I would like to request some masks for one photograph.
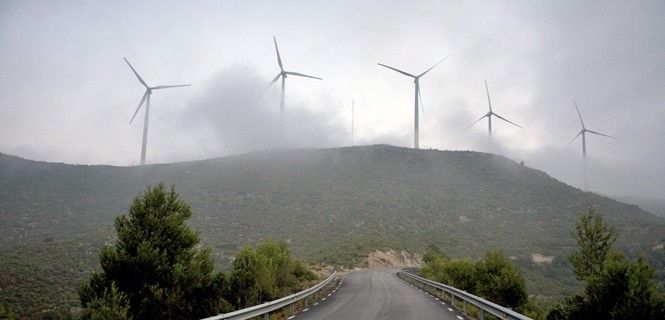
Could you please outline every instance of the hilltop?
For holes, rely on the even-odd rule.
[[[201,232],[203,244],[212,248],[220,266],[225,267],[238,247],[268,238],[288,240],[298,258],[342,265],[355,265],[377,248],[421,252],[427,243],[437,243],[452,256],[477,256],[489,248],[502,248],[526,271],[532,293],[545,296],[554,296],[580,288],[567,268],[566,255],[574,248],[570,232],[580,212],[597,203],[608,222],[616,226],[620,236],[617,246],[630,255],[645,254],[658,269],[662,280],[665,268],[665,220],[639,208],[569,186],[540,171],[527,167],[501,156],[469,151],[417,150],[384,145],[326,149],[288,149],[264,151],[200,161],[132,167],[95,166],[37,162],[0,154],[0,268],[7,271],[0,275],[0,300],[33,312],[37,307],[33,301],[50,301],[43,307],[76,304],[75,283],[95,267],[99,247],[112,239],[113,217],[126,212],[132,198],[147,186],[161,181],[172,184],[193,209],[192,225]]]

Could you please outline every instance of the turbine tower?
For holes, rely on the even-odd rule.
[[[405,75],[414,79],[415,90],[414,101],[415,101],[414,105],[414,148],[419,150],[419,113],[418,115],[419,107],[419,101],[422,105],[422,101],[420,90],[420,78],[444,61],[448,57],[444,57],[444,58],[422,73],[418,75],[414,75],[390,66],[384,64],[378,63],[379,65]],[[421,105],[419,109],[423,110]]]
[[[137,108],[130,121],[130,125],[145,102],[145,112],[143,134],[142,146],[141,153],[141,165],[145,165],[147,142],[148,128],[149,120],[150,100],[153,89],[154,90],[188,86],[191,84],[171,85],[164,85],[151,87],[147,85],[147,84],[133,67],[126,58],[122,57],[131,69],[139,81],[146,89],[145,93],[143,95]]]
[[[580,131],[568,144],[569,146],[577,137],[582,136],[582,144],[584,172],[584,189],[586,190],[588,189],[587,176],[587,158],[586,137],[586,133],[598,135],[614,139],[618,139],[616,137],[608,135],[602,133],[587,129],[584,123],[578,106],[575,100],[572,101],[575,107],[582,127]]]
[[[469,128],[484,118],[488,117],[488,132],[490,139],[492,136],[492,116],[494,116],[500,119],[520,128],[524,128],[523,127],[515,123],[510,121],[503,117],[493,112],[490,96],[488,88],[487,81],[485,81],[485,85],[487,94],[489,111],[484,115],[477,120],[468,127],[466,128]]]
[[[268,85],[269,86],[276,82],[277,80],[281,78],[281,90],[280,113],[280,138],[283,143],[284,135],[284,117],[285,95],[285,82],[288,75],[298,76],[320,80],[324,80],[322,78],[308,75],[296,72],[288,71],[284,69],[275,36],[273,36],[274,43],[277,57],[277,61],[280,69],[280,71],[277,75]]]

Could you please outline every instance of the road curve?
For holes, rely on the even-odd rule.
[[[386,270],[384,271],[366,271],[350,273],[343,279],[340,286],[328,296],[310,304],[308,308],[289,318],[294,320],[311,319],[345,320],[354,319],[360,320],[365,319],[444,319],[455,320],[466,319],[459,313],[450,309],[450,305],[437,300],[432,296],[418,289],[403,281],[396,276],[396,270]]]

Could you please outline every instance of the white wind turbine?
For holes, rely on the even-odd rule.
[[[575,107],[582,127],[580,131],[568,144],[569,146],[577,137],[582,136],[582,144],[584,172],[584,189],[586,190],[588,189],[587,174],[587,158],[586,137],[586,133],[594,134],[614,139],[618,139],[616,137],[605,134],[591,130],[587,129],[585,125],[578,106],[575,100],[572,101]]]
[[[277,75],[268,85],[269,86],[276,82],[277,80],[281,78],[281,90],[280,113],[280,134],[282,142],[284,138],[284,117],[285,95],[285,82],[288,75],[298,76],[320,80],[324,80],[322,78],[308,75],[296,72],[288,71],[284,69],[283,65],[275,37],[273,36],[274,43],[277,57],[277,61],[280,69],[280,71]]]
[[[487,117],[488,121],[488,131],[490,139],[492,136],[492,116],[494,116],[500,119],[520,128],[524,128],[523,127],[515,123],[510,121],[503,117],[495,113],[492,108],[490,96],[488,88],[487,81],[485,81],[486,91],[487,94],[489,111],[469,126],[467,129],[474,125],[482,119]]]
[[[128,65],[136,76],[139,81],[146,89],[146,90],[137,108],[130,121],[130,125],[145,102],[145,112],[143,134],[142,146],[141,153],[141,165],[145,164],[146,155],[147,139],[149,118],[150,100],[151,95],[153,90],[172,88],[179,87],[190,86],[190,84],[174,85],[164,85],[151,87],[147,85],[147,84],[133,67],[126,58],[122,57]]]
[[[414,114],[414,148],[419,150],[419,100],[422,104],[422,100],[420,92],[420,84],[419,82],[420,78],[426,74],[446,59],[448,57],[444,57],[444,58],[422,73],[418,75],[414,75],[390,66],[384,64],[378,63],[377,64],[384,67],[405,75],[414,79],[415,90],[415,94],[414,101],[415,99]],[[423,110],[421,105],[420,109]]]

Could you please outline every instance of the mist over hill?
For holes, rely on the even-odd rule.
[[[306,260],[345,265],[358,265],[371,250],[389,248],[420,252],[429,243],[436,243],[453,256],[477,256],[490,248],[501,248],[525,270],[533,294],[553,297],[580,287],[568,269],[566,259],[574,244],[570,232],[580,212],[595,204],[620,234],[617,246],[629,255],[644,254],[656,266],[661,280],[664,274],[665,220],[637,207],[577,189],[553,179],[544,172],[532,169],[501,156],[467,151],[417,150],[384,145],[328,149],[285,149],[264,151],[201,161],[131,167],[93,166],[38,162],[0,154],[0,267],[5,270],[0,277],[0,300],[29,309],[76,305],[76,283],[95,268],[99,247],[112,239],[113,217],[126,212],[132,198],[148,186],[162,181],[173,185],[193,210],[192,225],[201,232],[203,245],[210,246],[221,267],[226,267],[238,248],[267,238],[288,240],[297,256]]]

